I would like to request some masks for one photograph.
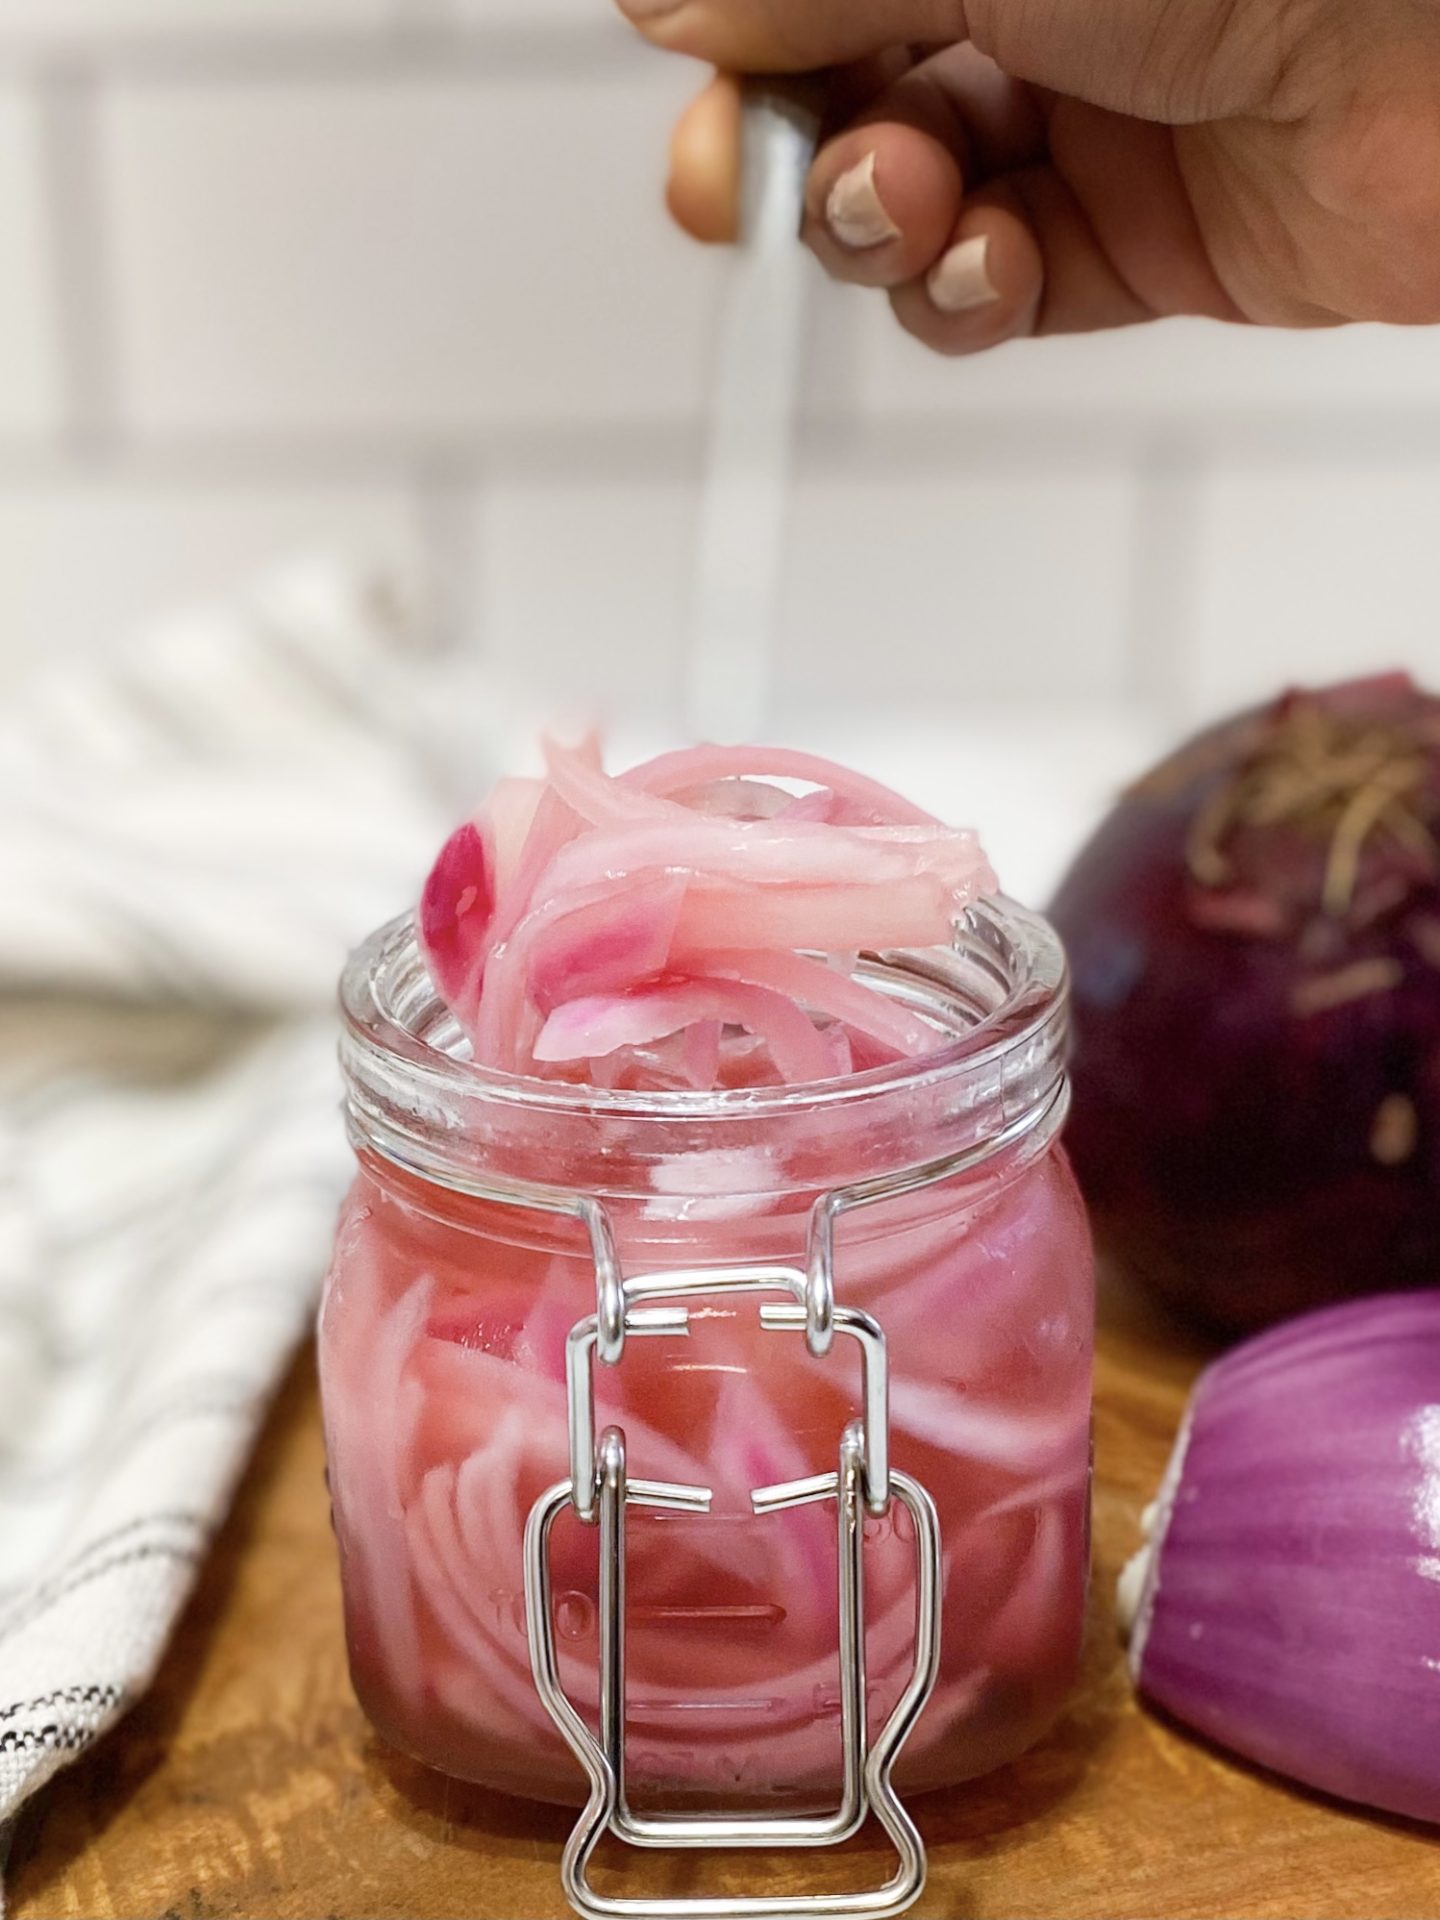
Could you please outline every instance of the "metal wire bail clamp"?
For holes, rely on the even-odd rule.
[[[834,1302],[833,1224],[839,1213],[945,1177],[959,1168],[949,1160],[825,1195],[814,1205],[804,1268],[775,1264],[668,1270],[624,1279],[603,1207],[587,1199],[580,1209],[595,1253],[597,1310],[570,1329],[566,1351],[570,1475],[541,1494],[529,1516],[524,1544],[527,1633],[536,1691],[590,1779],[591,1796],[562,1856],[563,1890],[582,1920],[694,1920],[698,1916],[761,1920],[794,1914],[816,1920],[887,1920],[908,1908],[923,1889],[926,1871],[924,1845],[890,1782],[895,1757],[933,1690],[939,1660],[940,1548],[938,1515],[926,1490],[889,1463],[888,1355],[883,1331],[871,1315]],[[828,1814],[798,1816],[638,1814],[628,1804],[625,1779],[625,1513],[629,1504],[709,1511],[711,1490],[628,1478],[623,1431],[613,1426],[597,1434],[593,1363],[617,1364],[629,1337],[688,1336],[690,1300],[756,1293],[781,1294],[760,1307],[760,1327],[767,1332],[804,1331],[811,1353],[825,1355],[838,1332],[861,1347],[864,1418],[845,1429],[837,1470],[751,1492],[757,1516],[828,1499],[836,1500],[841,1692],[842,1790],[838,1806]],[[856,1832],[873,1810],[900,1856],[896,1873],[880,1889],[844,1894],[742,1898],[622,1899],[601,1895],[588,1881],[589,1862],[605,1831],[641,1848],[814,1847],[835,1845]],[[872,1747],[866,1722],[863,1516],[886,1512],[897,1497],[914,1522],[916,1561],[915,1657],[910,1681]],[[600,1735],[597,1739],[561,1688],[553,1624],[548,1542],[556,1519],[566,1507],[600,1530]]]
[[[526,1613],[532,1670],[540,1697],[590,1779],[589,1799],[561,1857],[565,1896],[582,1920],[777,1920],[800,1915],[810,1920],[889,1920],[905,1911],[924,1889],[925,1849],[913,1822],[896,1795],[890,1778],[895,1759],[930,1695],[938,1673],[940,1550],[938,1518],[931,1497],[908,1474],[892,1472],[891,1490],[913,1517],[916,1548],[916,1639],[911,1678],[872,1747],[868,1742],[864,1710],[864,1624],[860,1542],[864,1436],[858,1422],[845,1431],[837,1472],[751,1493],[757,1514],[834,1497],[839,1505],[842,1726],[846,1752],[846,1789],[835,1815],[792,1819],[761,1816],[660,1816],[638,1821],[624,1803],[624,1511],[628,1504],[706,1509],[707,1490],[627,1480],[623,1434],[608,1428],[599,1441],[599,1517],[601,1529],[601,1739],[597,1739],[561,1687],[552,1618],[549,1538],[556,1518],[571,1502],[572,1484],[561,1480],[539,1497],[528,1518],[525,1541]],[[742,1897],[624,1898],[602,1895],[588,1881],[589,1862],[607,1829],[634,1844],[705,1848],[831,1845],[855,1832],[869,1810],[874,1812],[897,1850],[898,1869],[881,1888],[841,1894]]]

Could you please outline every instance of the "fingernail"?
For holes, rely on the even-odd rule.
[[[927,288],[933,304],[944,313],[959,313],[985,305],[998,298],[998,292],[987,271],[988,236],[981,235],[959,242],[948,250],[936,264],[927,278]]]
[[[631,19],[637,21],[659,17],[678,10],[684,0],[619,0],[620,9]]]
[[[838,177],[826,200],[826,221],[831,232],[841,244],[856,250],[872,248],[899,237],[900,231],[889,215],[875,184],[876,157],[873,151]]]

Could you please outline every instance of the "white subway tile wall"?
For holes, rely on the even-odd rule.
[[[695,487],[686,479],[591,479],[587,484],[497,477],[476,496],[472,526],[470,604],[473,621],[510,695],[543,722],[547,706],[558,719],[614,724],[636,707],[652,714],[675,710],[681,697],[682,656],[677,641],[684,633],[689,601],[689,556],[695,535]]]
[[[629,737],[660,741],[681,730],[693,531],[724,262],[670,232],[659,202],[666,132],[698,72],[641,48],[603,0],[0,0],[0,666],[12,675],[40,650],[86,652],[192,597],[217,593],[269,558],[318,547],[375,551],[430,580],[449,637],[491,663],[525,713],[631,712]],[[946,804],[985,815],[984,782],[1008,784],[1007,818],[1031,819],[1015,867],[1036,887],[1130,765],[1179,729],[1286,680],[1403,663],[1440,680],[1433,529],[1440,504],[1440,336],[1372,328],[1287,338],[1185,321],[1081,340],[1026,343],[968,363],[935,360],[897,332],[884,300],[817,286],[797,481],[771,681],[774,727],[860,755]]]
[[[1436,676],[1440,660],[1440,465],[1360,462],[1341,472],[1317,471],[1278,461],[1262,470],[1206,473],[1200,485],[1197,519],[1199,562],[1192,625],[1184,646],[1183,678],[1193,705],[1204,710],[1234,706],[1262,696],[1279,678],[1340,677],[1384,665],[1417,664]]]
[[[860,301],[863,336],[855,394],[857,405],[871,418],[888,418],[896,413],[1065,415],[1274,414],[1286,410],[1351,411],[1440,406],[1440,347],[1432,330],[1371,326],[1297,333],[1183,318],[1076,339],[1055,338],[1011,344],[991,354],[947,364],[901,332],[882,303]]]
[[[42,110],[35,98],[15,87],[0,86],[0,435],[24,436],[56,432],[62,419],[61,360],[56,263],[47,228]]]
[[[84,45],[131,34],[176,34],[200,36],[264,30],[389,24],[394,15],[390,0],[6,0],[0,11],[0,34],[16,40],[63,41]]]
[[[116,332],[116,398],[121,419],[140,433],[470,433],[558,424],[590,427],[697,418],[701,408],[720,259],[687,246],[667,225],[657,199],[656,168],[666,125],[683,91],[683,75],[658,56],[608,82],[513,76],[505,85],[435,74],[328,81],[117,84],[103,98],[100,151],[110,229]]]
[[[1090,473],[858,473],[803,469],[790,516],[786,575],[778,625],[786,640],[778,664],[776,697],[789,712],[804,708],[815,686],[832,678],[851,685],[869,707],[962,707],[985,699],[1022,705],[1043,690],[1049,700],[1126,697],[1130,641],[1127,593],[1133,570],[1138,483],[1131,470],[1099,465]]]

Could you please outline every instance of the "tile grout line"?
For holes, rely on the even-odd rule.
[[[523,24],[476,27],[450,17],[443,0],[392,0],[390,13],[372,31],[275,30],[188,35],[182,32],[93,34],[83,42],[20,36],[0,26],[0,76],[29,80],[80,62],[106,78],[146,84],[248,85],[295,80],[322,83],[414,76],[470,81],[549,77],[602,81],[632,79],[648,53],[618,18],[550,28]]]
[[[692,484],[700,470],[701,434],[695,417],[625,417],[599,422],[506,422],[438,432],[425,428],[126,432],[118,439],[105,325],[85,381],[92,400],[80,449],[48,437],[0,432],[0,490],[62,484],[76,472],[75,451],[83,451],[90,470],[115,477],[221,485],[260,483],[279,476],[343,484],[441,471],[450,486],[474,485],[481,470],[493,468],[533,483],[597,484],[624,477]],[[1440,409],[1429,407],[1399,415],[1336,411],[1323,421],[1299,408],[1256,418],[1112,414],[1102,423],[1086,416],[987,415],[964,437],[923,417],[896,414],[883,421],[813,417],[800,425],[800,481],[822,472],[922,483],[943,472],[958,478],[1047,474],[1080,478],[1095,472],[1156,467],[1158,447],[1182,447],[1197,464],[1240,460],[1253,469],[1311,470],[1342,464],[1350,472],[1434,467],[1440,436]],[[95,283],[85,292],[90,322],[106,317],[108,286],[96,233]]]
[[[389,20],[391,31],[402,37],[440,33],[453,34],[461,29],[454,12],[453,0],[389,0]]]
[[[458,490],[473,485],[479,468],[492,461],[528,480],[602,481],[619,476],[689,479],[696,463],[693,431],[686,423],[639,422],[592,427],[478,429],[468,434],[325,432],[228,433],[137,436],[84,448],[92,470],[120,479],[220,485],[254,484],[281,477],[340,484],[364,484],[379,478],[413,482],[417,473],[444,475],[446,484]],[[47,439],[0,436],[0,491],[63,484],[76,470],[70,451]]]
[[[1189,651],[1194,623],[1197,570],[1199,483],[1203,460],[1202,451],[1185,432],[1159,432],[1136,464],[1138,489],[1134,527],[1135,549],[1125,620],[1125,648],[1128,690],[1171,732],[1185,722]]]
[[[118,423],[114,359],[114,314],[97,150],[95,75],[82,63],[56,63],[41,71],[34,92],[38,119],[43,193],[56,317],[55,331],[63,394],[63,439],[70,451],[84,454],[113,441]]]

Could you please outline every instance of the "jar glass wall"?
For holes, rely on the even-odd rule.
[[[953,949],[862,961],[868,979],[935,1019],[948,1036],[936,1053],[810,1088],[635,1094],[487,1073],[475,1068],[424,975],[409,922],[394,922],[357,953],[345,975],[343,1059],[359,1170],[342,1219],[322,1307],[319,1355],[352,1673],[363,1705],[385,1737],[445,1772],[534,1798],[579,1800],[584,1782],[534,1689],[527,1648],[522,1543],[530,1505],[568,1470],[566,1336],[596,1308],[595,1258],[583,1219],[553,1208],[585,1199],[604,1211],[626,1276],[767,1262],[804,1266],[815,1202],[838,1188],[860,1193],[916,1170],[950,1169],[835,1219],[834,1296],[878,1321],[889,1350],[891,1459],[928,1489],[939,1512],[942,1548],[941,1677],[896,1771],[902,1790],[952,1783],[1004,1762],[1029,1744],[1058,1712],[1077,1663],[1087,1568],[1093,1275],[1084,1211],[1057,1138],[1064,1104],[1064,962],[1044,921],[994,901],[968,914]],[[632,1510],[627,1521],[626,1720],[630,1793],[638,1806],[804,1811],[835,1802],[841,1777],[834,1506],[754,1515],[753,1489],[834,1469],[844,1427],[862,1408],[859,1352],[843,1339],[816,1359],[801,1332],[763,1332],[756,1298],[712,1296],[692,1308],[688,1335],[627,1340],[620,1364],[594,1369],[598,1421],[623,1429],[631,1474],[713,1489],[709,1514]],[[877,1728],[909,1678],[914,1632],[914,1549],[899,1505],[865,1523],[867,1715]],[[564,1514],[552,1534],[553,1622],[564,1688],[593,1722],[599,1681],[597,1529]]]

